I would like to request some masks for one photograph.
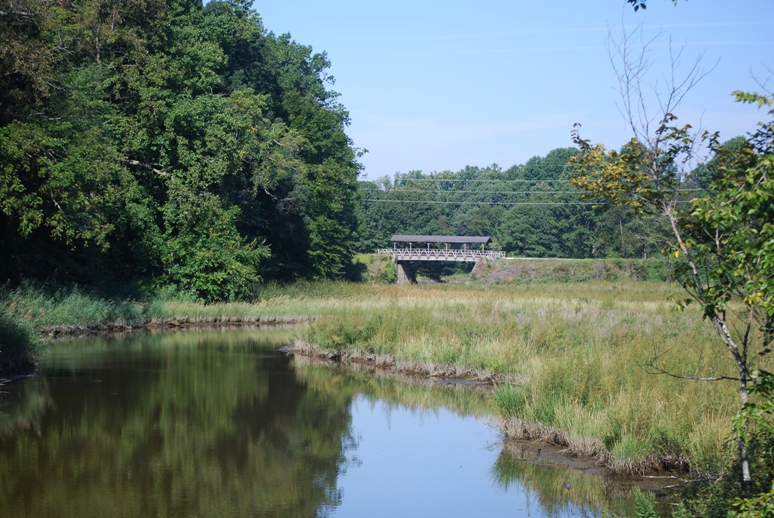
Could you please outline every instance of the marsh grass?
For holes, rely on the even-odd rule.
[[[101,297],[85,292],[78,288],[63,288],[50,292],[32,285],[25,285],[15,290],[7,291],[2,298],[4,308],[7,314],[36,328],[77,323],[90,323],[106,321],[130,321],[142,317],[142,307],[138,304],[128,301],[107,300]]]
[[[40,340],[27,322],[13,318],[4,308],[0,306],[0,374],[7,372],[17,373],[29,371],[34,369],[37,355],[41,347]]]
[[[286,285],[272,284],[263,286],[258,301],[206,304],[190,294],[169,287],[147,294],[135,294],[111,298],[103,295],[105,290],[75,286],[52,286],[27,282],[16,288],[0,288],[0,373],[16,373],[31,370],[42,347],[40,336],[46,336],[57,328],[71,326],[87,326],[105,324],[139,324],[157,319],[212,317],[312,317],[322,310],[345,307],[345,301],[357,300],[357,295],[366,288],[355,284],[330,282],[300,282]]]
[[[391,354],[401,360],[460,366],[516,376],[526,381],[522,385],[501,384],[494,393],[505,431],[517,437],[549,439],[580,455],[594,455],[616,471],[636,473],[651,469],[689,467],[699,471],[712,469],[723,449],[737,405],[736,386],[727,382],[704,383],[651,374],[644,367],[655,356],[664,369],[684,375],[733,374],[733,367],[697,310],[675,311],[667,297],[680,294],[679,287],[670,284],[626,281],[514,286],[464,287],[457,286],[409,287],[389,286],[346,293],[329,293],[319,301],[319,317],[306,328],[304,339],[331,351],[357,349],[376,354]]]
[[[696,307],[677,312],[668,297],[682,295],[679,287],[670,283],[623,280],[555,283],[399,286],[354,284],[339,282],[301,282],[263,286],[255,303],[203,304],[180,293],[160,293],[146,300],[104,300],[95,295],[74,289],[51,292],[28,286],[2,295],[0,332],[10,337],[21,328],[21,337],[45,326],[136,319],[208,316],[276,316],[317,317],[297,330],[300,339],[332,352],[344,350],[392,357],[413,364],[448,366],[450,371],[484,371],[503,375],[498,379],[519,379],[521,384],[500,383],[493,398],[505,430],[513,436],[553,441],[580,455],[593,455],[620,472],[637,472],[652,468],[688,467],[703,472],[715,468],[727,441],[730,420],[737,410],[736,386],[728,382],[703,383],[650,374],[643,367],[655,356],[665,370],[686,375],[733,374],[733,367]]]

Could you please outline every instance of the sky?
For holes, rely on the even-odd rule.
[[[680,122],[721,133],[721,141],[753,130],[766,113],[734,102],[732,91],[762,91],[761,84],[774,91],[774,0],[678,0],[648,0],[648,9],[636,12],[622,0],[551,1],[499,0],[393,0],[389,2],[364,2],[360,0],[255,0],[253,8],[260,14],[266,29],[277,34],[290,33],[296,42],[327,52],[339,100],[350,112],[351,123],[347,131],[355,147],[369,150],[360,160],[365,168],[361,178],[372,180],[398,172],[459,170],[468,165],[484,167],[497,163],[503,170],[558,148],[573,146],[570,134],[574,123],[581,123],[581,137],[616,148],[632,136],[621,113],[617,80],[607,48],[608,41],[620,41],[621,30],[655,40],[648,48],[652,64],[644,81],[647,105],[658,108],[657,90],[663,94],[672,74],[670,52],[682,54],[673,77],[681,79],[696,62],[707,74],[674,110]]]

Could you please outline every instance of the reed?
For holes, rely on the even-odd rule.
[[[680,294],[680,287],[666,283],[596,281],[583,283],[506,286],[380,287],[358,291],[343,299],[332,293],[320,301],[319,317],[305,329],[304,339],[331,351],[358,349],[372,354],[393,355],[396,359],[485,370],[523,380],[521,384],[499,384],[494,395],[504,431],[516,437],[551,440],[580,455],[595,455],[618,472],[640,472],[655,468],[689,467],[700,471],[712,468],[721,454],[738,404],[733,383],[704,383],[651,374],[644,367],[655,356],[666,370],[688,375],[726,372],[730,367],[709,326],[695,310],[676,312],[667,297]]]
[[[0,305],[0,374],[25,372],[34,369],[36,357],[41,347],[40,341],[29,324],[25,321],[16,319]]]
[[[326,281],[263,285],[255,303],[203,304],[178,293],[161,293],[144,300],[106,300],[76,289],[49,292],[31,287],[4,293],[0,305],[6,322],[23,327],[21,336],[44,326],[117,320],[209,316],[281,316],[316,317],[296,331],[298,338],[333,353],[341,351],[390,356],[407,364],[440,366],[443,372],[488,372],[501,381],[495,389],[493,398],[505,432],[516,437],[549,439],[580,455],[595,455],[617,471],[636,472],[658,467],[684,467],[707,472],[717,466],[728,437],[730,420],[737,410],[736,385],[727,382],[703,383],[650,374],[643,368],[654,356],[665,369],[687,375],[727,374],[733,372],[711,329],[695,307],[676,312],[668,297],[682,295],[679,286],[667,282],[609,281],[534,283],[501,285],[486,283],[406,286],[358,284]]]

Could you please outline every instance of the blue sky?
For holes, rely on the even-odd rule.
[[[268,31],[291,34],[296,41],[328,53],[341,101],[350,112],[352,123],[347,132],[356,146],[370,150],[361,160],[368,180],[416,169],[425,172],[462,169],[465,165],[484,166],[496,163],[504,169],[559,147],[573,146],[569,135],[574,122],[582,123],[582,136],[615,148],[630,137],[617,106],[616,80],[605,45],[609,31],[642,24],[646,38],[662,31],[665,35],[651,48],[654,62],[648,77],[649,85],[662,84],[669,73],[669,38],[676,49],[684,46],[684,69],[703,53],[703,67],[715,69],[688,95],[676,113],[682,122],[720,132],[723,140],[750,131],[764,115],[753,107],[733,103],[732,90],[761,90],[756,81],[769,79],[768,90],[774,90],[774,0],[680,0],[676,7],[671,0],[648,0],[648,10],[635,13],[623,0],[549,1],[499,0],[394,0],[390,2],[366,2],[351,0],[305,1],[254,1]]]

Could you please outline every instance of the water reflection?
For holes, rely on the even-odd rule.
[[[548,517],[579,516],[598,516],[606,510],[620,516],[632,516],[633,508],[627,494],[615,482],[600,475],[591,475],[583,471],[560,465],[545,465],[526,460],[511,448],[507,448],[502,451],[491,469],[492,479],[505,490],[523,491],[534,499],[533,505],[541,510],[541,515]],[[537,446],[524,445],[533,454]]]
[[[335,507],[340,497],[335,483],[346,462],[346,449],[353,447],[347,395],[332,398],[299,385],[288,358],[273,351],[285,337],[238,333],[169,334],[120,340],[95,340],[54,346],[45,362],[42,378],[25,381],[24,385],[46,384],[54,399],[35,433],[23,430],[0,440],[0,506],[6,516],[318,516]]]
[[[39,375],[0,388],[0,405],[0,508],[5,516],[261,516],[272,517],[337,516],[453,516],[477,514],[497,516],[598,516],[604,508],[628,515],[625,501],[606,487],[603,479],[577,471],[538,466],[501,452],[496,433],[484,424],[492,410],[487,392],[407,378],[397,381],[371,368],[343,369],[301,358],[290,358],[276,350],[289,339],[289,331],[233,330],[91,339],[53,344]],[[569,480],[572,491],[562,485]]]
[[[436,380],[389,372],[375,367],[369,364],[351,364],[343,368],[325,361],[321,361],[306,357],[295,357],[294,362],[295,371],[300,382],[315,390],[327,393],[335,393],[346,392],[350,397],[361,396],[371,401],[379,401],[388,407],[400,407],[415,410],[427,410],[434,411],[440,408],[446,408],[463,417],[470,416],[484,417],[493,415],[494,407],[490,394],[491,388],[486,386],[478,388],[459,384],[443,384]]]
[[[40,418],[51,406],[51,399],[48,385],[44,379],[34,383],[12,383],[7,380],[0,382],[0,438],[10,437],[20,430],[39,432],[40,426]]]
[[[589,467],[589,463],[578,461],[571,467],[556,464],[559,449],[537,444],[503,443],[501,438],[485,423],[494,411],[488,389],[476,390],[464,385],[448,385],[431,380],[388,373],[369,365],[352,365],[344,368],[307,358],[296,358],[295,366],[299,379],[316,390],[327,393],[348,393],[355,403],[353,410],[355,432],[363,435],[356,452],[359,461],[366,463],[370,455],[376,473],[372,482],[381,484],[393,498],[385,499],[379,495],[369,495],[370,508],[353,501],[353,492],[366,493],[360,481],[353,481],[354,477],[368,478],[368,467],[355,468],[343,479],[344,503],[336,517],[360,516],[367,512],[368,516],[463,516],[474,515],[497,516],[580,517],[604,516],[605,512],[631,517],[633,509],[629,488]],[[404,440],[390,436],[401,433],[389,429],[404,420],[412,422]],[[391,441],[397,443],[394,451],[385,456],[376,450],[389,451]],[[378,437],[379,445],[369,450],[369,438]],[[405,464],[389,468],[393,457]],[[465,472],[458,478],[448,478],[461,470]],[[413,500],[409,506],[401,507],[407,500]],[[407,499],[416,488],[419,493]],[[465,501],[459,498],[476,494]]]

